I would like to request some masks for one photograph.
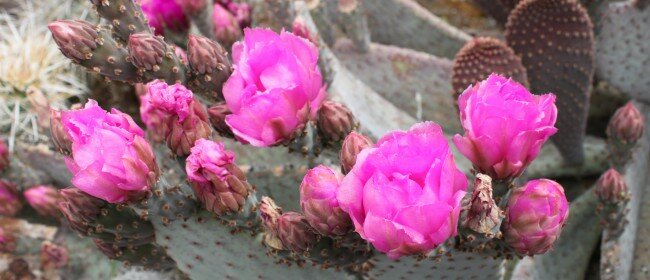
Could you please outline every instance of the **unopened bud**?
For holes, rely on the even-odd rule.
[[[343,211],[338,203],[337,194],[342,177],[338,172],[328,167],[321,165],[309,170],[305,176],[300,186],[300,202],[303,213],[311,226],[321,234],[329,236],[336,235],[344,235],[350,231],[352,224],[349,214]]]
[[[20,201],[19,194],[17,187],[12,183],[8,181],[0,179],[0,215],[7,216],[13,216],[22,209],[23,203]]]
[[[317,124],[319,133],[325,141],[336,142],[343,140],[354,128],[356,126],[354,117],[349,109],[343,105],[339,103],[331,101],[324,101],[318,112],[318,119]]]
[[[62,53],[67,57],[78,63],[81,61],[89,59],[93,50],[97,48],[97,42],[96,40],[99,36],[94,26],[87,22],[78,20],[57,20],[48,25],[54,40],[59,47]]]
[[[282,243],[283,247],[294,252],[304,252],[310,250],[317,241],[318,237],[315,230],[310,226],[306,219],[302,214],[294,212],[288,212],[281,215],[278,219],[278,236]]]
[[[46,217],[57,218],[61,215],[58,206],[58,205],[61,200],[61,196],[56,188],[49,186],[37,186],[29,188],[23,194],[27,202],[38,214]]]
[[[629,192],[625,182],[624,178],[615,168],[611,168],[601,175],[597,182],[596,192],[601,202],[607,204],[618,204],[626,202],[629,198]]]
[[[278,236],[278,220],[282,214],[282,209],[276,205],[276,204],[271,198],[267,197],[262,197],[259,207],[258,212],[262,221],[262,224],[265,230],[264,239],[264,243],[268,246],[274,249],[279,250],[283,249],[282,243]]]
[[[226,46],[231,46],[235,42],[242,36],[242,32],[237,21],[233,15],[226,9],[219,4],[214,4],[213,14],[213,18],[212,18],[215,29],[215,34],[218,41],[222,44]]]
[[[310,31],[304,21],[300,18],[296,18],[293,23],[292,26],[292,33],[298,36],[308,40],[317,46],[319,45],[318,41],[318,37],[312,32]]]
[[[72,141],[67,133],[61,120],[61,112],[57,110],[51,109],[50,112],[50,126],[51,138],[55,147],[61,154],[66,155],[70,155],[72,150]]]
[[[232,131],[225,121],[226,116],[232,113],[225,102],[220,102],[215,104],[208,109],[208,113],[212,126],[221,136],[230,138],[234,138],[234,135]]]
[[[339,154],[340,159],[341,171],[345,174],[351,171],[355,164],[358,155],[363,149],[374,146],[372,140],[368,137],[354,131],[351,131],[348,135],[344,140],[341,148],[340,155]]]
[[[612,117],[608,125],[607,132],[608,137],[628,143],[632,143],[637,141],[642,136],[644,127],[644,117],[632,102],[628,102],[626,105],[618,109]]]
[[[492,180],[488,175],[478,173],[476,178],[473,192],[468,205],[465,206],[463,210],[463,218],[462,225],[476,232],[484,234],[496,234],[499,230],[500,225],[504,215],[492,197]]]
[[[139,68],[149,70],[154,70],[154,68],[163,62],[166,47],[165,44],[161,38],[145,32],[141,32],[130,35],[128,45],[129,55],[133,64]]]

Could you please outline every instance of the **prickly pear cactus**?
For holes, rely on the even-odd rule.
[[[597,75],[632,98],[637,98],[645,102],[650,102],[650,94],[648,90],[650,86],[650,79],[647,74],[650,69],[650,59],[648,55],[650,51],[650,33],[647,29],[650,18],[650,9],[643,5],[642,1],[631,0],[611,3],[606,1],[600,5],[599,12],[601,16],[596,23],[596,36],[597,46],[596,51]]]
[[[584,160],[584,152],[581,146],[584,139],[592,80],[594,72],[594,38],[591,21],[587,12],[576,0],[526,0],[519,5],[511,12],[506,28],[506,37],[508,45],[521,57],[523,64],[526,68],[532,92],[539,94],[551,92],[557,95],[558,115],[557,129],[559,129],[553,140],[561,151],[568,164],[581,164]]]

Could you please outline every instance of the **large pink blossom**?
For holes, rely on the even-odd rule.
[[[269,29],[256,28],[244,30],[244,40],[233,44],[232,53],[234,64],[234,71],[224,86],[223,91],[226,102],[233,113],[226,117],[226,122],[240,141],[256,146],[272,146],[291,139],[296,131],[302,128],[311,115],[313,118],[327,92],[322,89],[322,78],[318,68],[318,49],[307,40],[284,31],[278,34]]]
[[[516,189],[512,193],[508,201],[508,206],[502,228],[505,234],[505,240],[516,252],[527,255],[542,254],[548,250],[558,238],[569,214],[569,204],[565,196],[564,191],[561,185],[554,181],[546,179],[540,179],[527,182],[524,186]]]
[[[66,159],[66,164],[73,175],[72,184],[88,194],[113,203],[141,197],[147,192],[156,179],[158,170],[155,161],[153,153],[150,146],[143,137],[145,132],[137,126],[130,116],[114,109],[109,113],[100,108],[95,100],[91,100],[81,109],[62,112],[61,116],[63,125],[72,142],[72,156]]]
[[[143,12],[148,21],[149,26],[155,29],[155,35],[164,35],[165,29],[178,33],[186,32],[190,27],[190,23],[184,12],[182,7],[174,0],[139,0]]]
[[[441,127],[431,121],[414,125],[409,131],[396,131],[383,136],[375,146],[364,149],[358,156],[355,165],[342,181],[337,197],[341,208],[349,214],[358,233],[380,251],[387,253],[388,257],[395,259],[403,255],[422,253],[428,252],[456,234],[461,200],[465,194],[468,183],[466,177],[457,167]]]
[[[467,157],[481,173],[487,174],[496,180],[506,180],[519,176],[525,169],[537,156],[542,146],[558,130],[554,127],[558,111],[555,105],[555,96],[551,94],[537,96],[532,94],[522,85],[510,79],[494,74],[486,79],[467,89],[460,95],[458,102],[461,122],[465,132],[463,136],[455,135],[453,141],[463,155]]]

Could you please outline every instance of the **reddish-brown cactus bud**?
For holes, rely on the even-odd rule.
[[[70,155],[72,150],[72,142],[63,125],[61,121],[61,112],[57,110],[51,109],[50,112],[50,128],[51,138],[53,143],[55,147],[61,154],[66,155]]]
[[[356,125],[354,117],[349,109],[342,104],[332,101],[324,101],[318,112],[318,116],[317,125],[319,134],[325,141],[332,142],[337,142],[342,140],[354,129]]]
[[[22,209],[23,205],[19,197],[19,193],[17,187],[12,183],[8,181],[0,179],[0,215],[7,216],[13,216]]]
[[[619,204],[625,202],[629,199],[629,192],[626,185],[624,177],[614,168],[611,168],[601,175],[597,182],[596,194],[597,194],[601,202],[607,204]]]
[[[226,50],[219,44],[207,38],[203,37],[190,35],[188,43],[188,58],[190,67],[192,71],[191,83],[192,87],[197,88],[196,93],[205,92],[210,94],[204,97],[220,100],[223,100],[222,91],[222,85],[230,76],[232,72],[232,65],[227,56]]]
[[[339,154],[340,160],[341,170],[343,174],[347,174],[354,166],[356,162],[356,158],[359,153],[365,148],[373,146],[373,143],[371,139],[353,130],[344,140],[341,148],[340,155]]]
[[[69,257],[68,254],[68,250],[64,247],[54,244],[48,241],[44,241],[41,246],[40,255],[41,269],[45,270],[61,268],[67,265]]]
[[[80,233],[85,234],[89,232],[90,228],[89,222],[95,219],[100,213],[102,208],[106,203],[100,199],[91,196],[76,188],[67,188],[59,191],[61,197],[61,201],[58,206],[65,219],[72,229]]]
[[[317,242],[318,236],[302,214],[294,212],[288,212],[283,214],[279,217],[277,222],[278,230],[278,236],[281,241],[284,248],[296,252],[304,252],[310,250],[313,245]]]
[[[268,197],[262,197],[258,210],[262,224],[265,230],[264,243],[268,246],[274,249],[279,250],[283,249],[282,244],[278,236],[278,220],[282,214],[282,209],[276,205],[272,199]]]
[[[487,37],[478,37],[467,43],[458,53],[455,58],[452,73],[452,80],[454,95],[455,99],[465,90],[476,83],[485,79],[493,73],[500,74],[511,78],[525,86],[528,87],[528,77],[519,57],[515,54],[513,50],[504,43],[496,39]]]
[[[208,113],[212,126],[221,136],[230,138],[234,138],[234,135],[232,131],[225,121],[226,116],[232,113],[225,102],[220,102],[213,105],[208,109]]]
[[[55,41],[64,55],[77,63],[80,63],[80,61],[90,59],[92,56],[92,51],[96,49],[101,42],[98,41],[99,36],[94,26],[87,22],[78,20],[58,20],[49,24],[48,27],[52,33],[54,41]]]
[[[177,156],[185,156],[190,154],[190,151],[196,141],[203,138],[210,138],[212,131],[209,122],[206,110],[200,102],[194,101],[191,103],[192,108],[188,116],[181,122],[178,121],[179,117],[174,115],[169,122],[169,133],[166,139],[167,145]]]
[[[0,138],[0,172],[4,171],[9,165],[10,163],[9,154],[9,150],[4,140]]]
[[[607,128],[607,134],[609,138],[626,143],[634,143],[642,136],[644,128],[644,117],[632,102],[628,102],[626,105],[618,109],[612,117]]]
[[[156,71],[160,70],[159,64],[161,64],[165,55],[166,45],[160,37],[156,37],[148,33],[137,33],[130,35],[128,43],[129,56],[133,64],[137,67],[152,71]]]
[[[61,196],[56,188],[49,186],[35,186],[26,190],[23,194],[27,202],[38,214],[43,216],[48,217],[56,218],[60,216],[58,205],[61,200]]]
[[[499,229],[502,220],[505,215],[500,209],[492,197],[492,180],[488,175],[478,173],[476,177],[473,192],[468,204],[463,207],[463,216],[462,224],[463,226],[479,233],[491,235],[496,233]]]

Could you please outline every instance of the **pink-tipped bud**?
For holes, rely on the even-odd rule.
[[[6,180],[0,179],[0,215],[7,216],[13,216],[22,209],[23,205],[19,197],[19,193],[16,185]]]
[[[174,0],[140,0],[141,8],[143,13],[147,19],[150,27],[154,28],[155,34],[158,35],[164,35],[166,30],[172,31],[178,33],[186,32],[190,26],[190,22],[184,12],[182,7]]]
[[[70,59],[78,63],[81,61],[90,59],[92,56],[92,51],[98,47],[97,39],[99,36],[94,26],[87,22],[78,20],[57,20],[48,25],[54,40],[64,55]]]
[[[4,140],[0,138],[0,172],[4,171],[9,165],[10,163],[9,154],[9,150]]]
[[[232,72],[232,65],[228,57],[226,50],[219,44],[205,37],[190,35],[187,46],[188,60],[192,73],[195,78],[190,82],[207,93],[211,97],[216,99],[223,100],[222,89],[224,83],[230,76]]]
[[[83,234],[89,233],[92,229],[90,222],[96,219],[97,216],[100,215],[102,207],[104,207],[106,203],[99,199],[91,196],[76,188],[67,188],[59,191],[62,199],[58,206],[65,219],[73,230]]]
[[[128,43],[129,56],[132,63],[138,68],[153,71],[158,71],[165,55],[166,46],[164,42],[161,38],[145,32],[141,32],[130,35]]]
[[[342,104],[332,101],[324,101],[318,112],[318,119],[317,124],[319,133],[325,141],[336,142],[343,140],[354,128],[356,124],[353,116],[350,110]]]
[[[352,223],[348,214],[341,209],[336,196],[342,177],[338,172],[326,166],[320,165],[308,171],[303,180],[300,186],[300,202],[302,210],[309,224],[321,234],[329,236],[334,235],[343,235],[349,232],[352,228]]]
[[[341,148],[340,155],[339,154],[340,160],[341,170],[343,174],[347,174],[352,169],[356,162],[357,155],[364,149],[370,147],[374,145],[371,139],[355,131],[351,131],[348,135],[344,140]]]
[[[234,16],[237,21],[239,26],[243,29],[251,26],[252,21],[251,10],[251,6],[247,3],[241,3],[231,2],[226,5],[228,9]]]
[[[57,218],[61,215],[58,206],[58,205],[61,200],[61,196],[56,188],[49,186],[36,186],[25,190],[23,194],[28,204],[40,215],[47,217]]]
[[[319,44],[317,35],[310,31],[304,21],[300,18],[296,18],[293,23],[292,26],[292,33],[298,36],[308,40],[314,44],[314,45],[318,46]]]
[[[234,138],[234,134],[230,128],[225,122],[226,116],[232,113],[225,102],[220,102],[215,104],[208,109],[208,113],[212,126],[221,136],[229,138]]]
[[[199,201],[201,201],[206,209],[218,215],[240,211],[244,205],[249,194],[252,189],[248,183],[244,174],[237,166],[234,162],[235,156],[232,152],[225,149],[223,144],[204,139],[199,139],[195,144],[186,160],[186,172],[195,194]]]
[[[145,119],[149,120],[151,117],[160,118],[161,130],[165,135],[167,145],[177,156],[185,156],[189,154],[191,148],[196,140],[210,137],[211,133],[207,112],[200,102],[194,100],[192,91],[180,84],[169,85],[162,81],[157,80],[148,84],[148,96],[142,98],[149,101],[150,109],[149,114]]]
[[[478,173],[476,177],[474,188],[469,204],[464,207],[462,225],[476,232],[484,234],[494,234],[498,232],[501,221],[504,216],[503,212],[499,208],[492,196],[492,180],[488,175]]]
[[[222,44],[226,46],[231,46],[235,42],[240,39],[242,35],[242,31],[237,21],[233,15],[226,9],[219,4],[215,4],[213,12],[213,18],[212,18],[215,30],[215,34],[218,41]]]
[[[48,241],[44,241],[41,246],[40,255],[41,269],[46,270],[54,269],[58,269],[63,267],[67,265],[69,260],[68,251],[65,247],[57,245]]]
[[[72,141],[68,135],[65,129],[61,120],[61,111],[50,109],[50,128],[51,138],[53,143],[55,147],[61,154],[65,155],[69,155],[72,151]]]
[[[624,178],[615,168],[611,168],[601,175],[597,182],[596,192],[601,202],[608,204],[618,204],[623,203],[629,200],[629,192],[625,182]]]
[[[608,125],[607,132],[608,137],[626,143],[634,143],[642,136],[644,128],[644,117],[632,102],[628,102],[626,105],[618,109],[612,117]]]
[[[283,249],[282,243],[278,236],[278,220],[282,214],[282,209],[276,205],[276,204],[271,198],[267,197],[262,197],[258,210],[259,215],[262,221],[262,224],[265,230],[264,239],[264,243],[268,246],[274,249],[279,250]]]
[[[310,250],[317,241],[318,237],[314,229],[309,224],[306,219],[302,214],[294,212],[288,212],[281,215],[278,219],[278,236],[281,241],[284,248],[294,252],[304,252]]]
[[[16,239],[14,235],[8,230],[3,227],[0,227],[0,253],[11,253],[15,251],[16,247]]]
[[[505,240],[517,253],[530,256],[544,253],[550,249],[559,236],[569,214],[569,205],[561,185],[554,181],[546,179],[540,179],[527,182],[524,186],[515,189],[509,198],[507,206],[506,217],[503,221],[503,225],[502,229],[505,235]]]

